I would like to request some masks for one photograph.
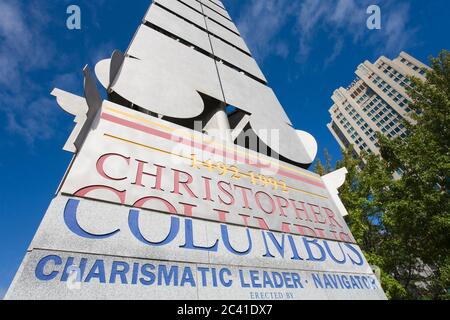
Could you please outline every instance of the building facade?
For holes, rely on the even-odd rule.
[[[406,92],[410,85],[409,76],[414,76],[421,79],[425,79],[425,70],[427,66],[405,52],[401,52],[393,61],[383,56],[374,63],[367,61],[358,66],[356,73],[357,77],[347,89],[341,87],[334,92],[332,98],[334,104],[330,110],[332,121],[327,126],[341,147],[346,149],[353,145],[356,156],[363,152],[368,153],[379,154],[379,147],[375,133],[380,132],[390,138],[405,137],[406,130],[401,120],[406,120],[414,124],[409,106],[411,99]]]

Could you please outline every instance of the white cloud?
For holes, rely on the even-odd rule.
[[[51,85],[61,87],[69,91],[76,91],[82,87],[82,76],[77,76],[76,72],[81,72],[81,65],[74,65],[77,53],[58,52],[56,44],[50,36],[50,28],[58,26],[65,29],[65,23],[47,13],[54,11],[56,5],[38,0],[31,0],[26,3],[12,0],[0,0],[0,110],[7,122],[3,127],[8,133],[21,136],[27,143],[32,144],[37,140],[48,140],[55,134],[58,123],[58,108],[56,102],[50,95]],[[87,9],[93,14],[107,1],[97,1],[94,5],[87,1]],[[42,73],[56,74],[53,79],[47,79],[45,84],[35,79]],[[100,45],[96,44],[91,56],[97,57],[106,46],[111,47],[112,45]],[[64,18],[65,10],[61,14]],[[68,4],[68,0],[63,0]]]
[[[38,4],[34,1],[25,6],[16,1],[4,0],[0,3],[0,11],[2,15],[0,22],[0,38],[2,44],[0,48],[0,109],[7,119],[6,129],[11,133],[18,134],[24,138],[28,143],[33,143],[36,138],[48,139],[53,131],[51,129],[55,120],[49,109],[49,99],[33,99],[34,94],[39,90],[39,84],[35,83],[30,75],[33,72],[39,72],[47,69],[52,65],[56,52],[52,41],[44,35],[44,27],[49,18],[38,8]]]
[[[297,17],[296,22],[296,27],[295,31],[299,39],[299,44],[297,56],[302,62],[308,58],[312,49],[310,43],[316,29],[323,19],[325,17],[329,14],[333,5],[332,2],[316,0],[305,0],[298,9]]]
[[[34,101],[24,109],[14,112],[7,112],[8,125],[7,128],[9,132],[22,136],[28,144],[32,144],[36,140],[48,140],[55,134],[55,128],[54,126],[57,122],[55,101],[51,98],[43,97]],[[26,117],[22,115],[26,113]]]
[[[36,2],[30,3],[26,8],[15,1],[3,0],[0,4],[0,10],[2,17],[0,20],[0,37],[2,41],[0,52],[2,71],[0,74],[0,83],[10,89],[14,89],[17,86],[23,72],[33,71],[47,68],[53,59],[55,52],[52,42],[43,35],[42,28],[45,24],[47,18],[36,7]]]
[[[325,68],[329,66],[332,62],[334,62],[336,58],[340,55],[344,47],[344,42],[342,38],[337,38],[335,42],[335,43],[332,54],[326,58],[326,59],[324,62],[324,66]]]
[[[389,12],[384,26],[384,32],[386,40],[386,50],[389,52],[393,52],[398,51],[402,48],[406,46],[409,41],[413,38],[415,32],[414,28],[413,30],[408,29],[409,16],[410,12],[410,6],[407,4],[398,4]]]
[[[285,57],[289,53],[287,44],[278,39],[279,34],[292,13],[289,9],[296,6],[289,0],[273,0],[269,1],[261,0],[251,0],[247,6],[246,4],[237,21],[238,28],[252,50],[257,59],[262,61],[270,54],[275,53]]]
[[[280,41],[275,47],[275,51],[276,55],[277,55],[283,58],[287,58],[289,54],[290,53],[288,44],[286,42],[282,42]]]
[[[95,64],[99,61],[105,59],[110,58],[113,52],[116,48],[114,44],[111,42],[104,42],[106,43],[97,44],[97,45],[94,50],[91,51],[90,56],[93,64]]]
[[[12,0],[0,0],[0,111],[3,116],[0,120],[6,120],[6,125],[1,124],[0,130],[5,130],[9,133],[21,136],[27,143],[32,144],[37,140],[48,140],[57,132],[59,111],[56,102],[50,95],[51,86],[62,88],[69,91],[82,92],[82,77],[81,73],[82,65],[75,65],[79,53],[59,49],[51,36],[52,28],[57,26],[68,32],[65,28],[65,11],[60,12],[61,16],[56,17],[50,14],[55,12],[56,3],[37,0],[22,1]],[[85,42],[85,51],[91,59],[91,65],[111,55],[114,46],[111,42],[99,43],[88,37]],[[97,16],[108,2],[104,0],[84,1],[82,15],[83,27],[87,25],[99,28]],[[64,4],[69,4],[71,0],[64,0]],[[41,74],[46,74],[44,83]]]
[[[82,89],[83,85],[83,79],[82,81],[81,71],[77,76],[77,74],[73,72],[69,72],[67,73],[61,74],[56,76],[52,82],[52,85],[61,89],[73,92],[78,91],[75,89]]]
[[[413,42],[415,30],[409,30],[410,18],[410,7],[402,1],[390,0],[384,0],[381,4],[383,25],[381,30],[367,30],[366,23],[368,16],[366,12],[368,6],[373,4],[373,0],[338,0],[334,1],[318,0],[289,1],[284,0],[251,0],[245,5],[238,20],[238,26],[254,52],[256,57],[262,60],[271,55],[279,55],[286,58],[287,53],[295,52],[298,62],[305,63],[315,51],[315,37],[321,34],[327,34],[330,45],[329,55],[325,58],[324,65],[330,64],[339,56],[346,45],[372,46],[378,54],[395,54],[404,49]],[[285,31],[284,27],[288,28],[289,36],[297,39],[294,43],[284,40],[281,45],[277,39],[287,37],[281,33]]]

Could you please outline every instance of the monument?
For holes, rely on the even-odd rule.
[[[75,155],[32,241],[5,299],[175,299],[186,300],[209,299],[257,300],[344,299],[386,299],[384,292],[343,219],[347,213],[336,191],[345,181],[345,168],[322,177],[307,170],[317,154],[317,143],[310,134],[295,129],[221,2],[217,0],[156,0],[151,5],[126,52],[115,51],[109,59],[98,62],[94,75],[88,67],[84,68],[84,98],[55,88],[52,93],[61,107],[74,116],[76,125],[63,149]],[[103,101],[95,79],[104,86],[108,98]]]

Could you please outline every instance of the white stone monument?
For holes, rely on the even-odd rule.
[[[115,50],[110,59],[100,61],[95,68],[96,77],[107,90],[108,100],[102,100],[91,71],[85,67],[85,96],[81,97],[56,89],[52,92],[61,108],[75,116],[76,125],[64,148],[75,155],[48,209],[7,294],[6,299],[228,299],[238,300],[365,299],[386,299],[385,294],[342,217],[347,214],[336,190],[345,182],[345,168],[322,178],[306,169],[314,160],[318,147],[312,135],[294,128],[221,2],[217,0],[156,0],[150,7],[125,54]]]

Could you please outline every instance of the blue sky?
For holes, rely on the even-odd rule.
[[[27,0],[0,0],[0,170],[2,182],[0,189],[0,298],[9,285],[69,163],[72,155],[61,150],[73,127],[73,118],[62,111],[49,93],[55,87],[79,94],[83,93],[81,71],[85,64],[95,65],[98,60],[109,56],[114,48],[125,50],[149,5],[150,0],[82,0]],[[340,149],[325,126],[329,121],[328,109],[331,105],[331,94],[337,87],[350,85],[357,65],[367,59],[373,61],[381,54],[394,59],[402,49],[425,62],[431,54],[435,56],[442,49],[450,49],[449,23],[450,2],[446,0],[256,0],[222,0],[229,11],[295,126],[314,135],[318,141],[320,150],[327,148],[335,160],[339,159]],[[71,31],[66,28],[66,9],[69,4],[79,4],[82,14],[82,30]],[[378,4],[382,11],[382,30],[369,31],[366,27],[366,8],[371,4]]]

